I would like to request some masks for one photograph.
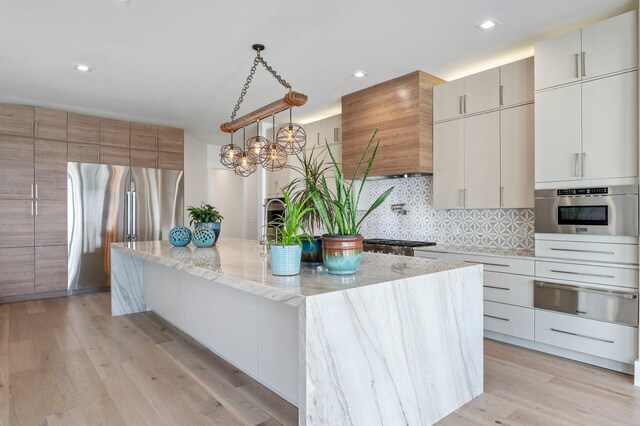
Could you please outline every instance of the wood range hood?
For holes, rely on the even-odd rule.
[[[369,176],[375,178],[428,175],[433,173],[433,154],[432,145],[433,123],[433,87],[446,81],[421,71],[416,71],[411,73],[373,86],[342,97],[342,129],[343,169],[346,177],[353,176],[359,161],[375,129],[379,128],[378,137],[380,141],[378,152]],[[361,168],[358,177],[363,175],[366,166]]]

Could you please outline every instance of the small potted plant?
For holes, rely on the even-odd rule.
[[[287,191],[283,189],[283,196],[286,208],[286,213],[280,216],[275,227],[275,241],[269,244],[269,255],[271,267],[271,271],[273,275],[286,276],[299,275],[301,266],[302,241],[309,238],[304,232],[302,225],[302,220],[304,216],[311,208],[305,205],[309,201],[305,199],[303,203],[293,203]]]
[[[215,233],[215,241],[218,242],[221,226],[221,222],[224,218],[216,208],[203,202],[200,207],[189,206],[187,209],[191,218],[190,223],[192,226],[195,222],[195,228],[204,227],[210,228]]]
[[[376,199],[362,217],[358,217],[357,207],[363,187],[374,161],[380,142],[379,140],[373,145],[378,129],[376,129],[361,158],[350,182],[346,181],[342,171],[335,159],[328,144],[327,149],[332,160],[335,176],[335,194],[329,191],[326,179],[322,176],[322,188],[312,188],[311,196],[327,231],[322,240],[323,260],[330,274],[356,274],[362,258],[363,238],[360,232],[363,221],[373,211],[383,203],[392,191],[393,187],[387,190]],[[363,164],[369,153],[369,157],[366,161],[366,168],[362,178],[362,184],[357,192],[354,183]]]
[[[321,227],[322,221],[318,211],[311,197],[312,190],[316,187],[319,195],[325,204],[328,200],[327,195],[324,191],[321,180],[324,173],[332,167],[325,162],[326,153],[322,158],[315,154],[315,146],[307,156],[306,152],[297,156],[301,167],[289,166],[301,175],[296,178],[288,185],[286,189],[290,196],[293,203],[299,203],[305,208],[309,207],[310,209],[301,219],[302,226],[309,238],[302,241],[302,263],[322,263],[322,241],[321,237],[316,235],[316,230]]]

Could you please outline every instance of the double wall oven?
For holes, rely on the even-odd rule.
[[[536,271],[537,277],[534,288],[534,304],[536,308],[570,314],[586,318],[638,327],[638,303],[637,272],[627,263],[617,263],[615,256],[616,247],[629,246],[634,237],[637,247],[639,198],[637,185],[535,190],[535,225],[537,254],[543,251],[541,247],[551,247],[545,253],[550,257],[540,261]],[[624,262],[638,263],[637,256]]]

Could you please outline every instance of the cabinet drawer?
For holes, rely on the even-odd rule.
[[[553,241],[536,239],[536,256],[584,261],[638,264],[638,246],[634,244],[620,244],[587,242],[565,241]]]
[[[415,257],[438,260],[447,260],[447,253],[426,251],[415,250],[414,253],[414,257]]]
[[[534,340],[534,309],[497,303],[489,301],[484,301],[484,329],[495,332],[530,340]]]
[[[488,271],[484,273],[484,300],[509,304],[532,308],[533,304],[534,278],[520,275],[497,273]]]
[[[638,288],[638,270],[630,268],[619,268],[565,263],[538,261],[536,264],[536,276],[539,277],[587,283],[599,284],[633,288]]]
[[[637,335],[637,328],[628,326],[603,322],[544,311],[536,310],[535,315],[535,340],[539,342],[625,363],[631,364],[636,360],[638,344]]]
[[[534,260],[518,259],[499,257],[477,255],[455,254],[448,254],[448,260],[453,261],[475,264],[483,264],[485,271],[499,272],[534,276]]]

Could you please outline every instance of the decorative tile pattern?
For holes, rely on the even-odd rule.
[[[372,201],[390,187],[396,187],[388,199],[366,219],[362,232],[366,238],[385,238],[427,241],[433,241],[439,244],[511,250],[534,250],[534,214],[532,209],[495,209],[473,210],[434,210],[432,204],[432,176],[370,181],[370,196]],[[405,203],[406,215],[400,215],[391,211],[391,204]]]

